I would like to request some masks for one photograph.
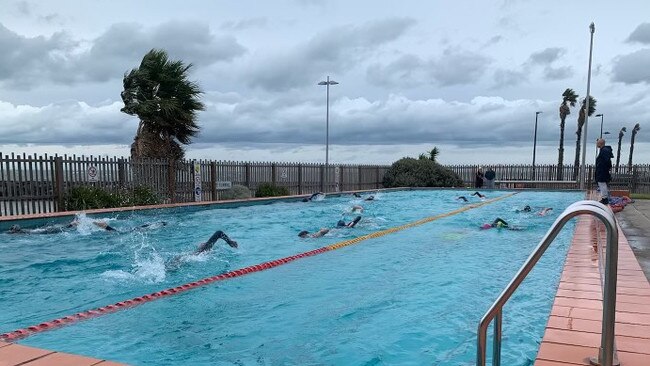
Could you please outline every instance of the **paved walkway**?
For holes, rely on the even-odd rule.
[[[648,280],[650,281],[650,200],[636,200],[635,202],[627,205],[623,211],[616,215],[622,229],[625,234],[632,249]]]
[[[0,342],[0,366],[93,366],[127,366],[123,364],[81,356],[51,351],[31,347],[10,343]]]

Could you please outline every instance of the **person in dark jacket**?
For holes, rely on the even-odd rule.
[[[483,186],[484,180],[484,176],[482,171],[481,168],[479,168],[476,173],[475,178],[475,188],[482,188]]]
[[[609,190],[607,184],[611,179],[610,171],[612,166],[611,160],[614,156],[613,155],[611,146],[605,146],[605,139],[597,139],[597,146],[600,150],[596,160],[595,179],[599,188],[601,196],[601,203],[605,204],[609,204]]]
[[[495,189],[494,182],[496,175],[495,171],[490,167],[485,173],[484,178],[486,184],[486,188],[491,189]]]

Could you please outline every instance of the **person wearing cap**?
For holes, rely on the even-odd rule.
[[[322,228],[317,232],[313,233],[309,233],[309,231],[303,230],[297,235],[301,238],[318,238],[323,236],[329,232],[331,230],[328,228]]]

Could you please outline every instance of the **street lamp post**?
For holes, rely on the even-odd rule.
[[[335,85],[340,84],[334,80],[330,80],[329,76],[327,76],[327,80],[319,82],[318,85],[326,85],[326,160],[325,164],[328,165],[329,159],[329,89],[330,85]]]
[[[330,85],[335,85],[340,84],[332,79],[331,81],[329,76],[327,76],[327,80],[319,82],[318,85],[326,85],[326,157],[325,166],[326,172],[325,177],[327,177],[329,172],[328,173],[329,153],[329,89]]]
[[[537,133],[538,119],[538,115],[542,113],[544,113],[540,111],[536,111],[535,113],[535,117],[534,138],[533,156],[532,161],[532,178],[534,181],[536,174],[535,175],[536,168],[535,162],[536,160],[536,145]]]
[[[592,22],[589,27],[590,31],[590,44],[589,59],[588,70],[587,89],[587,93],[585,103],[585,122],[583,128],[582,155],[581,163],[580,168],[580,189],[586,189],[586,181],[585,172],[586,166],[585,162],[586,156],[587,132],[589,112],[590,93],[591,71],[592,60],[593,42],[593,38],[595,30],[595,24]]]

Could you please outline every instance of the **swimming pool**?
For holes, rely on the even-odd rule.
[[[240,364],[245,365],[308,364],[430,364],[445,365],[474,364],[477,321],[518,269],[556,217],[569,204],[581,198],[581,193],[523,192],[512,197],[415,227],[269,270],[221,282],[130,309],[27,338],[20,343],[141,365],[190,364]],[[87,218],[76,231],[51,235],[0,235],[0,285],[5,296],[1,297],[0,333],[91,308],[101,306],[227,271],[298,253],[456,209],[464,205],[453,198],[465,192],[440,190],[381,193],[370,203],[348,196],[308,203],[287,202],[227,209],[183,209],[110,216],[110,224],[123,233],[117,234],[99,231]],[[565,230],[504,310],[503,365],[532,365],[544,328],[572,231]],[[189,261],[175,272],[165,271],[165,260],[191,251],[217,229],[222,229],[241,244],[237,250],[219,244],[207,255],[186,257]],[[297,232],[333,225],[355,203],[365,206],[362,222],[354,229],[337,229],[321,239],[298,239]],[[492,221],[497,215],[526,230],[478,230],[482,223]],[[526,205],[554,208],[556,213],[542,217],[513,211]],[[132,231],[137,225],[166,221],[168,226]],[[506,194],[492,191],[489,198]],[[347,212],[347,222],[355,216]]]

